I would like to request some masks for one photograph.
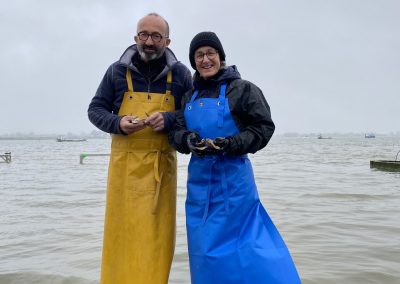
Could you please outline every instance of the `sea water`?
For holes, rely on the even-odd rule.
[[[291,137],[275,136],[266,148],[254,155],[250,155],[261,200],[287,244],[304,284],[348,284],[357,283],[400,284],[400,172],[387,172],[370,169],[369,161],[375,159],[393,160],[400,149],[400,137],[386,137],[367,139],[360,137],[333,137],[329,139],[317,139],[313,137]],[[108,161],[108,156],[86,157],[81,165],[78,157],[83,153],[110,153],[110,139],[90,139],[86,142],[59,143],[54,140],[0,140],[0,153],[12,152],[12,163],[0,163],[0,284],[11,283],[77,283],[99,283]],[[178,155],[177,243],[169,283],[190,283],[185,226],[184,204],[186,195],[186,180],[189,155]]]

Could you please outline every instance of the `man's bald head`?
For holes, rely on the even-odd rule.
[[[153,23],[157,22],[157,25],[164,26],[163,28],[162,28],[164,32],[163,36],[168,37],[169,37],[169,25],[167,21],[161,16],[158,14],[153,12],[148,14],[138,21],[137,28],[137,30],[138,34],[141,30],[141,25],[142,27],[143,23],[146,23],[150,21]]]

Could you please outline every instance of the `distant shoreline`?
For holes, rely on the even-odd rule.
[[[12,141],[19,140],[52,140],[56,141],[56,138],[58,137],[0,137],[0,141],[3,140],[14,140]],[[89,140],[98,139],[111,139],[108,137],[84,137],[84,138]]]
[[[14,140],[12,141],[21,140],[52,140],[56,141],[57,137],[60,137],[60,135],[50,136],[0,136],[0,141],[7,141]],[[313,133],[304,134],[298,133],[285,133],[281,134],[276,134],[272,137],[293,138],[315,138],[321,134]],[[364,138],[364,133],[322,133],[323,136],[328,136],[334,138]],[[82,139],[93,140],[102,139],[100,140],[107,139],[111,139],[111,136],[107,134],[99,136],[81,135],[83,136],[76,135],[70,135],[72,136],[65,135],[62,137],[67,137],[71,139]],[[376,136],[378,138],[400,138],[400,133],[385,134],[377,133]]]

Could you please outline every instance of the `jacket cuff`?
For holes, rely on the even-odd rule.
[[[120,127],[120,122],[123,116],[119,116],[117,120],[116,118],[117,125],[116,129],[118,129],[118,133],[117,134],[125,135],[129,135],[123,131]]]
[[[168,133],[171,129],[172,127],[172,123],[173,117],[172,113],[168,112],[161,112],[162,115],[164,120],[164,127],[163,132],[164,132]]]

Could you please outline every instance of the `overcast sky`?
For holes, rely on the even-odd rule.
[[[244,79],[251,81],[260,87],[270,105],[277,133],[294,132],[371,132],[386,133],[400,131],[400,0],[263,0],[253,1],[210,0],[196,1],[181,0],[169,1],[117,1],[73,0],[65,1],[43,0],[2,1],[0,11],[0,134],[23,132],[47,133],[88,132],[96,128],[87,120],[87,107],[109,65],[118,59],[127,46],[133,43],[137,21],[148,12],[156,12],[165,17],[170,25],[172,41],[170,47],[181,61],[189,67],[188,48],[191,40],[196,33],[207,30],[215,31],[221,40],[225,50],[228,65],[236,65]]]

